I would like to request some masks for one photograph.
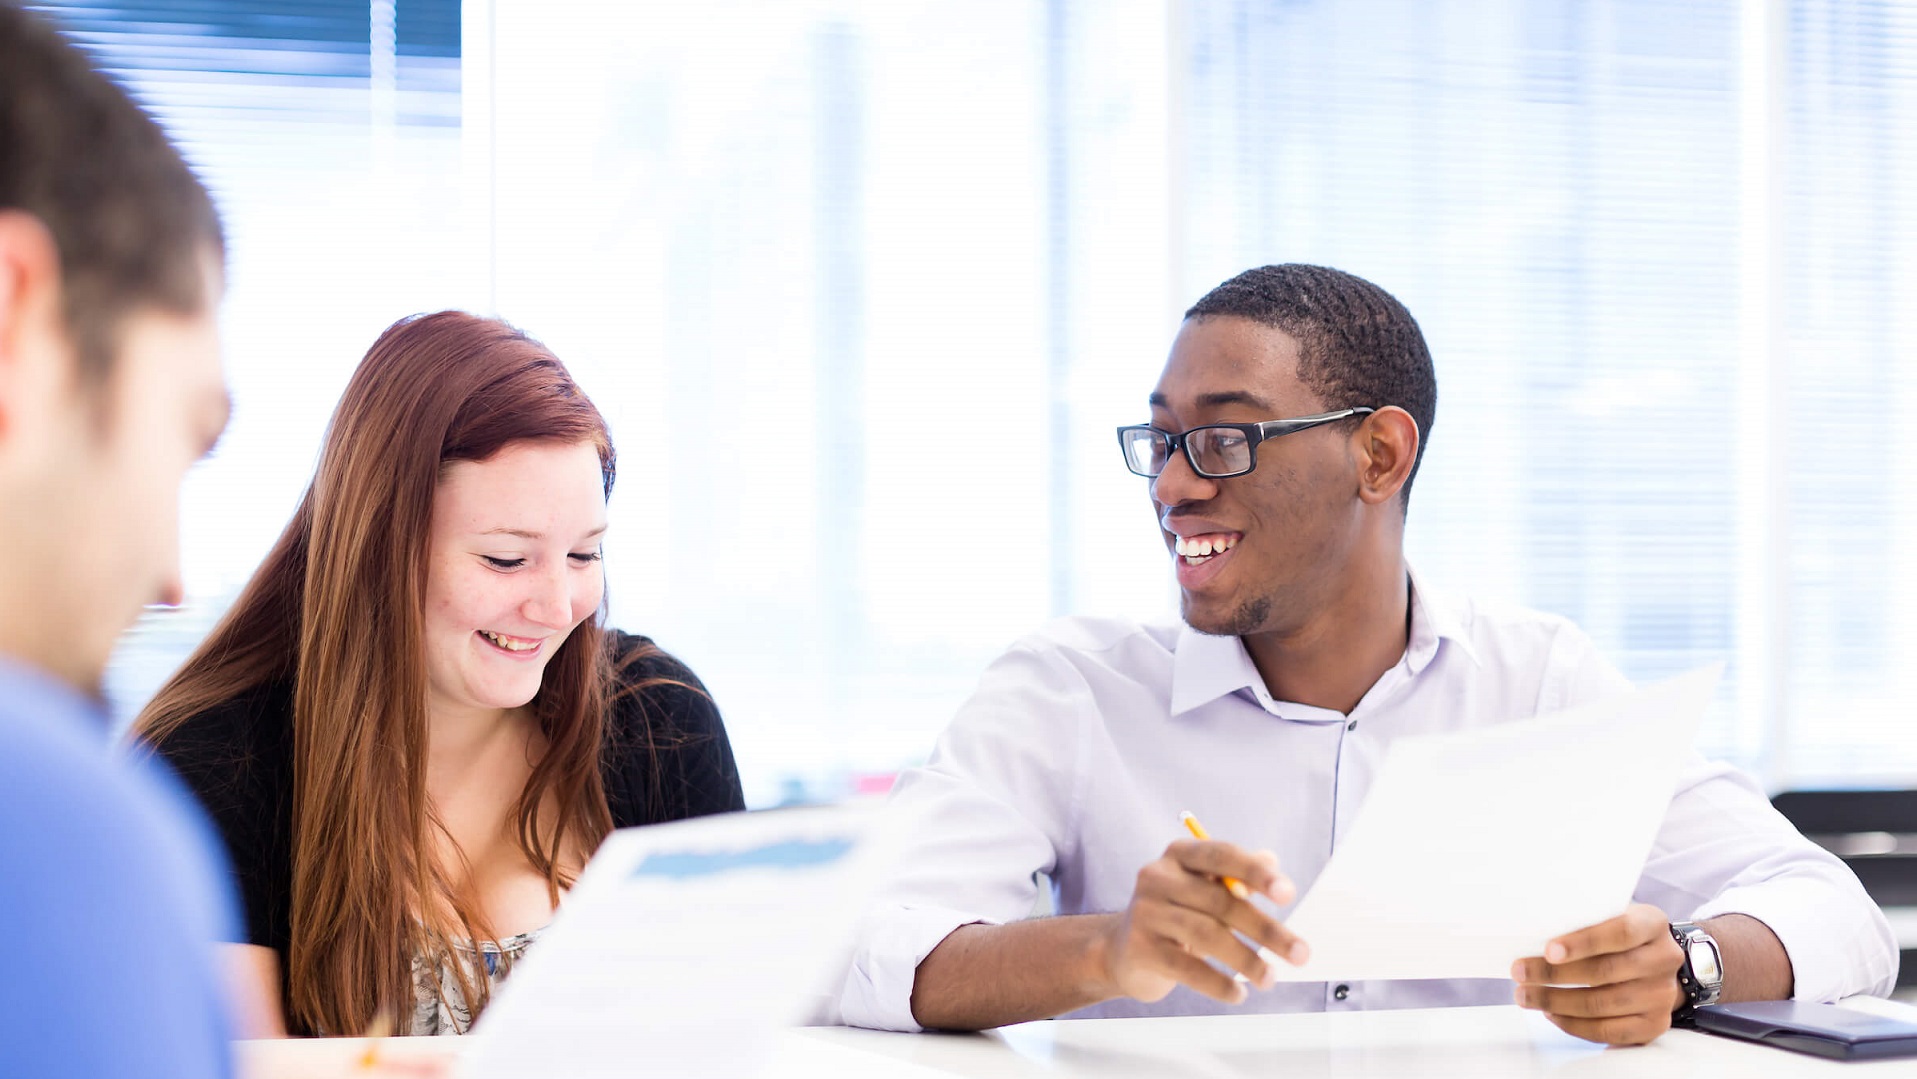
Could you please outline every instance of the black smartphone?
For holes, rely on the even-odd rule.
[[[1695,1009],[1695,1024],[1700,1030],[1835,1059],[1877,1059],[1917,1055],[1917,1021],[1888,1018],[1836,1005],[1790,1001],[1767,1001],[1714,1005]]]

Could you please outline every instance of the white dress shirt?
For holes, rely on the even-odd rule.
[[[1178,813],[1189,808],[1215,836],[1249,848],[1270,848],[1301,894],[1309,890],[1356,815],[1389,741],[1399,735],[1463,729],[1545,714],[1630,689],[1577,627],[1557,616],[1449,600],[1414,579],[1408,650],[1348,714],[1272,699],[1239,638],[1203,635],[1176,621],[1154,624],[1087,618],[1063,618],[1019,642],[992,664],[939,741],[928,764],[900,776],[891,805],[914,821],[906,856],[864,917],[841,999],[843,1019],[851,1025],[917,1031],[909,1002],[917,964],[957,926],[1026,918],[1037,900],[1036,873],[1049,877],[1058,914],[1122,911],[1129,905],[1138,871],[1182,835]],[[1634,895],[1680,921],[1740,912],[1766,923],[1790,954],[1797,999],[1829,1001],[1854,993],[1889,993],[1899,955],[1888,924],[1845,865],[1795,832],[1745,774],[1692,754]],[[1282,983],[1232,1007],[1180,987],[1154,1005],[1121,998],[1071,1013],[1076,1018],[1510,1004],[1509,980]],[[1512,812],[1549,812],[1549,807],[1513,806]]]

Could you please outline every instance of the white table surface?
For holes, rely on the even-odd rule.
[[[1672,1031],[1647,1047],[1610,1050],[1563,1035],[1537,1014],[1500,1006],[1450,1009],[1037,1022],[981,1034],[896,1034],[837,1027],[799,1028],[782,1033],[764,1075],[769,1079],[812,1077],[927,1079],[958,1077],[1143,1079],[1147,1077],[1306,1079],[1319,1076],[1406,1079],[1424,1076],[1507,1077],[1726,1079],[1849,1075],[1917,1077],[1917,1059],[1844,1063],[1683,1030]],[[238,1043],[243,1074],[254,1079],[295,1079],[336,1074],[360,1052],[357,1039]],[[456,1056],[466,1039],[397,1039],[386,1041],[380,1051],[390,1059]],[[1901,1006],[1862,1002],[1865,1010],[1915,1016]]]
[[[789,1053],[795,1041],[808,1040],[923,1067],[923,1074],[965,1076],[1096,1076],[1118,1079],[1153,1076],[1244,1077],[1374,1076],[1577,1077],[1669,1076],[1678,1079],[1827,1075],[1840,1071],[1917,1076],[1917,1059],[1847,1064],[1682,1030],[1670,1032],[1648,1047],[1610,1050],[1566,1036],[1537,1014],[1502,1006],[1478,1008],[1117,1020],[1086,1020],[1026,1024],[983,1035],[892,1035],[841,1028],[812,1028],[795,1033],[781,1049]]]

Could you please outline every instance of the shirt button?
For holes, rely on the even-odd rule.
[[[1335,987],[1333,995],[1336,1000],[1343,1001],[1349,997],[1350,993],[1350,986],[1345,984],[1340,984]]]
[[[1348,722],[1347,729],[1349,731],[1355,731],[1358,725],[1357,720],[1352,720]]]

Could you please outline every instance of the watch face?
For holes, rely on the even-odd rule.
[[[1721,981],[1721,972],[1717,950],[1712,943],[1704,941],[1693,941],[1688,948],[1688,954],[1693,973],[1700,983],[1707,986],[1714,985]]]

